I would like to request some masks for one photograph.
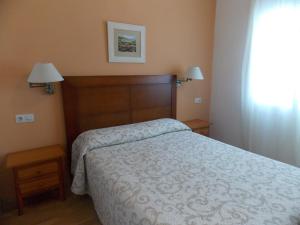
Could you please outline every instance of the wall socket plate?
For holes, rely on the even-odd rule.
[[[34,114],[17,114],[16,117],[16,123],[27,123],[34,122]]]
[[[195,97],[194,99],[194,103],[197,104],[201,104],[202,102],[202,98],[200,97]]]

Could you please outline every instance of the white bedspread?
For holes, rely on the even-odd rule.
[[[75,177],[72,188],[73,193],[82,194],[88,191],[92,198],[98,215],[104,225],[221,225],[236,225],[240,224],[255,225],[300,225],[300,169],[260,156],[248,152],[197,134],[192,132],[184,125],[176,121],[168,119],[139,124],[138,131],[131,135],[125,131],[131,130],[136,125],[122,126],[121,140],[108,141],[113,137],[119,136],[113,134],[118,128],[104,131],[102,129],[83,134],[74,143],[73,169]],[[103,140],[103,131],[106,135]],[[112,136],[108,135],[112,131]]]

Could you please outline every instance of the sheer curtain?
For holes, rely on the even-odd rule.
[[[242,126],[244,147],[254,152],[277,160],[295,165],[300,166],[300,0],[253,0],[251,13],[249,23],[248,37],[243,66],[242,87]]]

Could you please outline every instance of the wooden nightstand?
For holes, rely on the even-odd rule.
[[[209,136],[209,129],[210,123],[207,121],[202,120],[198,119],[193,119],[195,120],[186,121],[182,122],[184,123],[192,129],[192,131],[200,134],[205,136]]]
[[[59,189],[59,196],[61,200],[65,200],[64,185],[64,151],[62,147],[58,145],[50,146],[23,151],[12,153],[7,155],[6,166],[13,169],[14,178],[16,195],[18,204],[18,209],[19,215],[23,215],[23,208],[24,204],[23,199],[27,197],[47,191],[55,189]]]

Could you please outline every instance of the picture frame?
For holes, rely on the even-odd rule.
[[[108,39],[108,53],[109,63],[146,63],[146,58],[145,54],[146,52],[146,31],[145,26],[129,24],[113,22],[111,21],[107,21]]]

